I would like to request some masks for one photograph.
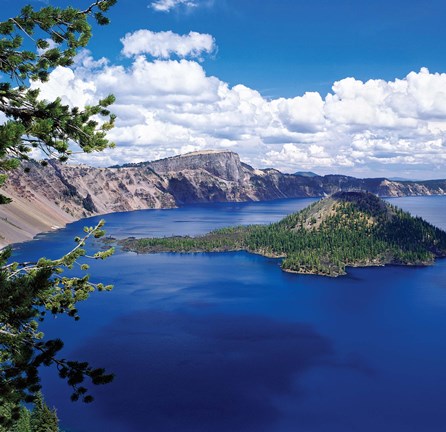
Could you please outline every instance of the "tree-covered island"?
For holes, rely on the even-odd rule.
[[[278,222],[267,225],[238,226],[219,229],[202,236],[192,237],[187,236],[158,238],[128,238],[118,242],[123,250],[141,253],[176,252],[185,253],[200,252],[246,251],[270,257],[283,258],[281,266],[284,271],[306,274],[316,274],[328,276],[344,275],[346,266],[378,266],[387,264],[402,265],[428,265],[433,263],[436,257],[446,257],[446,233],[418,217],[414,217],[400,209],[367,192],[338,192],[311,205],[299,212],[290,215]]]

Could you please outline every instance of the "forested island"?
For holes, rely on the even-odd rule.
[[[446,257],[446,232],[384,201],[372,193],[364,192],[338,192],[330,196],[314,203],[301,211],[290,215],[278,222],[267,225],[236,226],[216,230],[204,235],[195,237],[181,236],[158,238],[128,238],[118,242],[123,250],[141,253],[176,252],[185,253],[202,252],[246,251],[270,257],[283,258],[281,266],[284,271],[306,274],[315,274],[329,276],[345,275],[347,266],[414,265],[431,265],[437,257]]]
[[[0,206],[0,247],[33,238],[37,233],[49,231],[78,219],[95,215],[152,208],[170,208],[196,203],[266,201],[289,198],[322,197],[341,191],[357,190],[368,191],[382,197],[446,195],[446,179],[419,181],[394,181],[384,178],[356,178],[344,175],[328,175],[320,176],[310,172],[284,173],[272,168],[257,169],[241,161],[238,154],[227,150],[203,150],[154,161],[120,165],[106,168],[97,168],[85,165],[64,164],[50,159],[44,168],[36,161],[24,162],[20,170],[10,172],[6,183],[2,188],[2,194],[14,201],[6,206]]]

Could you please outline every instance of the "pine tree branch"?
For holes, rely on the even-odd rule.
[[[89,229],[89,232],[82,238],[78,240],[78,244],[70,251],[60,258],[49,262],[51,263],[45,266],[37,267],[39,262],[16,263],[12,263],[5,266],[0,267],[0,272],[6,271],[10,268],[18,265],[20,268],[10,273],[7,277],[8,281],[14,278],[21,273],[29,273],[37,268],[42,269],[51,269],[63,265],[65,260],[68,256],[73,255],[81,248],[85,245],[86,242],[91,236],[96,234],[99,229],[103,226],[104,222],[102,219],[94,228]],[[90,258],[94,258],[94,256],[87,256]]]
[[[10,18],[11,23],[12,22],[32,40],[35,42],[36,42],[34,38],[13,18]]]
[[[17,337],[18,335],[19,334],[13,333],[12,333],[8,331],[1,329],[0,330],[0,334],[2,334],[8,336]]]
[[[91,13],[95,7],[99,7],[102,4],[107,3],[108,0],[99,0],[91,4],[87,9],[78,12],[78,15],[87,15]]]

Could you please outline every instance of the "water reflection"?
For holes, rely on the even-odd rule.
[[[333,351],[330,342],[307,325],[280,322],[261,316],[239,315],[192,315],[187,313],[146,310],[128,316],[120,317],[96,337],[80,348],[78,355],[87,354],[94,364],[104,365],[110,370],[119,370],[116,381],[99,395],[95,404],[105,418],[126,422],[126,432],[149,430],[160,432],[187,431],[195,432],[222,431],[273,431],[275,423],[280,416],[281,407],[276,404],[275,397],[285,395],[294,399],[299,397],[298,377],[310,368],[332,361]]]

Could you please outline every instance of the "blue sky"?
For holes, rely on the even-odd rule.
[[[118,95],[117,114],[122,116],[112,137],[119,146],[114,154],[99,155],[93,163],[100,164],[144,160],[207,148],[228,149],[238,152],[242,159],[257,167],[274,166],[285,171],[312,170],[321,173],[337,172],[361,176],[445,177],[446,147],[446,59],[445,55],[446,27],[443,21],[446,14],[446,2],[437,0],[424,1],[300,0],[120,0],[110,12],[111,25],[96,30],[87,52],[83,53],[71,71],[55,71],[54,77],[41,91],[46,98],[57,95],[57,88],[72,89],[64,93],[68,103],[87,103],[91,98],[109,90]],[[2,19],[13,15],[25,1],[2,0]],[[63,6],[71,2],[50,0],[30,2],[37,7],[49,4]],[[80,8],[89,2],[77,1],[75,5]]]
[[[122,46],[119,40],[125,33],[145,28],[155,31],[171,30],[182,35],[191,31],[214,35],[219,51],[204,63],[207,72],[233,85],[242,83],[272,97],[284,96],[291,97],[310,91],[329,92],[334,81],[350,76],[362,80],[403,78],[409,71],[418,71],[425,66],[432,72],[446,71],[446,26],[444,22],[446,3],[442,0],[419,1],[415,0],[311,0],[230,0],[196,1],[197,7],[178,6],[169,12],[158,12],[151,8],[149,0],[120,0],[110,12],[112,25],[96,30],[89,47],[95,55],[118,60]],[[8,17],[17,10],[20,3],[16,0],[1,0],[9,6],[3,10],[2,15]],[[47,3],[59,6],[81,2],[51,0]],[[38,7],[46,2],[32,1]]]

